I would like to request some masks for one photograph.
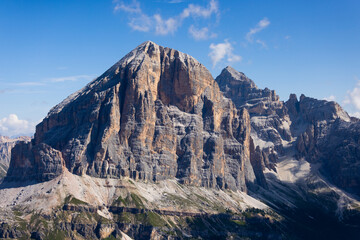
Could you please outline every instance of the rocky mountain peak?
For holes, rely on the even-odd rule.
[[[313,123],[317,121],[333,121],[339,118],[343,121],[350,122],[351,120],[350,116],[347,113],[339,104],[333,101],[320,100],[305,96],[304,94],[301,94],[299,101],[297,99],[295,94],[291,94],[288,100],[285,105],[289,110],[293,117],[300,117],[309,122]]]
[[[16,145],[6,180],[32,180],[45,181],[62,174],[64,168],[77,175],[88,175],[96,177],[111,178],[130,177],[137,180],[155,181],[177,177],[182,183],[192,185],[246,190],[246,182],[255,182],[255,177],[250,160],[250,126],[249,113],[244,109],[239,111],[230,100],[224,97],[209,71],[192,57],[173,49],[160,46],[148,41],[138,46],[99,77],[52,109],[46,118],[37,126],[34,142]]]
[[[258,88],[257,87],[254,82],[250,79],[242,72],[240,72],[236,70],[230,66],[227,66],[227,67],[223,69],[220,75],[221,76],[223,76],[219,79],[231,81],[232,80],[239,81],[243,83],[247,83],[251,85],[251,87],[256,88]]]
[[[123,85],[130,84],[140,94],[150,93],[154,99],[160,98],[167,103],[172,102],[182,102],[177,107],[189,111],[193,108],[192,103],[198,101],[196,96],[208,86],[213,83],[211,74],[207,69],[194,58],[189,55],[170,48],[165,48],[156,44],[151,41],[146,41],[138,46],[111,67],[99,77],[92,81],[82,89],[74,93],[59,104],[51,109],[48,115],[59,113],[66,105],[78,99],[80,96],[98,93],[106,91],[119,83]]]
[[[221,73],[215,80],[219,85],[220,89],[224,94],[224,95],[232,100],[238,108],[247,108],[250,114],[272,114],[282,107],[282,102],[279,101],[279,97],[274,90],[270,90],[267,88],[263,89],[259,89],[253,81],[247,77],[244,73],[237,71],[229,66],[223,69]]]

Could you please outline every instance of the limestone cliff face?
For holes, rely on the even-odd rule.
[[[326,124],[319,122],[309,126],[305,133],[300,136],[297,141],[297,149],[300,157],[305,157],[308,161],[316,163],[322,163],[321,170],[330,180],[338,186],[346,190],[360,195],[360,122],[346,122],[339,119],[330,124]]]
[[[297,158],[303,157],[310,162],[315,163],[320,163],[322,173],[336,185],[360,196],[360,143],[359,139],[360,133],[360,123],[358,119],[352,118],[336,103],[322,100],[318,100],[302,95],[298,101],[295,95],[292,95],[286,105],[290,110],[294,128],[294,132],[299,134],[296,140]],[[305,129],[305,131],[298,131],[301,129]]]
[[[267,88],[263,89],[259,89],[254,82],[242,73],[228,66],[221,73],[216,79],[222,92],[233,101],[238,109],[247,109],[250,115],[251,129],[251,136],[254,142],[254,146],[251,152],[253,168],[256,174],[258,182],[261,182],[263,187],[267,187],[263,175],[264,166],[270,169],[274,169],[278,154],[283,151],[283,141],[291,141],[290,120],[283,102],[279,100],[279,96],[274,91]]]
[[[24,136],[19,137],[15,138],[12,138],[4,136],[0,136],[0,178],[4,177],[9,167],[11,156],[11,151],[12,149],[18,142],[23,141],[27,142],[30,141],[30,137]]]
[[[263,89],[259,89],[253,81],[247,77],[244,73],[236,71],[236,70],[229,66],[222,70],[221,74],[216,78],[216,80],[222,92],[224,92],[224,95],[229,98],[234,102],[236,106],[240,108],[244,107],[249,110],[250,115],[270,115],[277,114],[283,116],[284,114],[283,102],[279,101],[279,97],[274,91],[267,88]]]
[[[238,110],[230,100],[224,97],[208,70],[191,56],[169,48],[164,48],[151,42],[145,42],[132,51],[102,75],[52,109],[47,116],[36,128],[34,140],[30,143],[18,144],[14,149],[7,180],[33,179],[42,181],[53,178],[61,173],[65,167],[71,172],[80,175],[87,174],[91,176],[118,178],[125,176],[146,181],[154,181],[170,178],[178,178],[182,183],[201,186],[246,190],[246,181],[255,182],[255,177],[250,161],[250,118],[246,109]]]
[[[250,114],[252,145],[250,149],[251,162],[255,173],[258,184],[266,188],[266,182],[262,172],[266,168],[276,170],[276,163],[279,157],[291,157],[295,154],[298,159],[303,158],[312,163],[321,164],[320,171],[337,186],[360,195],[359,186],[360,186],[359,155],[360,144],[359,139],[359,121],[349,116],[337,103],[323,100],[319,100],[301,95],[299,101],[295,94],[291,94],[287,102],[282,102],[273,90],[266,89],[259,89],[251,79],[230,67],[226,67],[216,79],[225,96],[231,99],[239,109],[247,109]]]

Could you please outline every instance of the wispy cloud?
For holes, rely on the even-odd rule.
[[[76,75],[74,76],[61,77],[55,78],[51,78],[47,80],[47,82],[51,82],[55,83],[60,82],[75,81],[86,80],[90,80],[94,78],[94,76],[92,75]]]
[[[250,29],[248,33],[246,34],[245,39],[248,41],[246,42],[253,43],[254,41],[254,35],[260,32],[266,28],[270,25],[270,21],[266,17],[259,21],[255,27]],[[256,43],[261,45],[262,48],[267,48],[265,41],[258,39],[255,40]]]
[[[96,77],[93,75],[75,75],[73,76],[57,77],[44,79],[39,81],[32,81],[26,82],[12,83],[9,85],[20,87],[25,87],[23,88],[30,87],[36,87],[45,86],[49,84],[50,83],[56,83],[69,82],[84,81],[88,81],[93,79]],[[14,91],[14,89],[2,89],[1,91],[0,89],[0,94],[12,91]],[[16,92],[20,91],[20,88],[15,90],[18,91]],[[33,93],[33,90],[29,92]]]
[[[228,63],[229,62],[234,62],[243,60],[242,59],[242,57],[233,53],[233,47],[231,43],[226,40],[225,39],[223,43],[214,44],[213,42],[210,46],[210,51],[209,55],[211,59],[214,68],[216,65],[216,64],[220,62],[221,60],[226,59]]]
[[[152,21],[152,19],[148,16],[144,14],[139,14],[136,16],[131,18],[128,24],[133,30],[137,31],[146,32],[150,31],[151,27],[153,26]]]
[[[155,28],[156,32],[158,35],[162,35],[173,34],[177,29],[180,25],[181,23],[174,18],[163,19],[160,14],[156,14],[155,16],[154,14],[155,24]]]
[[[38,81],[33,81],[14,83],[10,83],[9,85],[20,87],[30,87],[45,86],[49,84],[50,83],[59,83],[73,81],[71,82],[82,81],[88,81],[94,79],[95,76],[93,75],[76,75],[72,76],[58,77],[53,78],[49,78]],[[0,94],[3,93],[11,91],[7,89],[2,89],[4,90],[0,90]],[[13,90],[13,89],[11,90],[12,92]]]
[[[131,15],[128,25],[134,30],[136,31],[147,32],[149,31],[151,26],[152,26],[152,21],[151,17],[148,16],[142,12],[141,8],[140,3],[135,0],[133,0],[130,4],[126,4],[123,2],[114,1],[116,4],[114,8],[114,12],[121,11],[125,12]]]
[[[256,43],[260,44],[262,48],[267,48],[267,44],[263,41],[259,39],[258,40],[257,38]]]
[[[167,1],[167,3],[176,4],[177,3],[181,3],[185,1],[183,0],[171,0]]]
[[[133,0],[132,3],[131,3],[127,5],[122,2],[116,4],[114,8],[114,12],[115,11],[121,10],[129,13],[140,13],[142,12],[140,7],[140,3],[139,3],[135,0]]]
[[[25,120],[19,119],[17,115],[15,114],[10,114],[10,115],[1,119],[0,120],[0,135],[11,136],[28,135],[32,135],[34,132],[36,123]]]
[[[180,18],[183,19],[187,18],[191,16],[196,17],[201,17],[206,18],[210,17],[213,13],[217,13],[218,11],[218,2],[214,0],[211,0],[208,6],[208,7],[205,8],[198,5],[193,4],[189,4],[187,8],[184,9],[180,15]]]
[[[145,32],[154,31],[158,35],[163,35],[174,34],[182,25],[184,20],[191,17],[194,18],[202,18],[206,19],[219,12],[218,3],[216,0],[211,0],[206,8],[195,4],[190,4],[177,15],[171,17],[165,18],[159,14],[149,15],[143,12],[140,3],[134,0],[130,3],[126,4],[123,2],[117,2],[114,8],[114,11],[121,11],[125,12],[129,14],[129,20],[128,25],[135,31],[140,31]],[[179,3],[179,1],[168,1],[171,3]]]
[[[43,82],[19,82],[21,83],[16,83],[13,85],[20,86],[42,86],[46,84]]]
[[[189,32],[192,37],[196,40],[206,40],[210,38],[213,38],[217,36],[215,33],[210,33],[208,28],[206,27],[199,29],[198,29],[193,25],[192,24],[189,28]]]
[[[250,30],[246,35],[246,37],[247,41],[252,42],[253,42],[253,36],[257,33],[268,27],[270,24],[270,22],[266,17],[261,20],[260,20],[256,26],[256,27],[250,29]]]

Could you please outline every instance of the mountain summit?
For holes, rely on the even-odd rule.
[[[32,180],[43,181],[52,179],[62,174],[64,168],[75,174],[106,178],[130,177],[136,180],[155,181],[171,178],[177,178],[183,183],[192,185],[246,190],[246,182],[255,182],[255,176],[250,161],[250,125],[249,116],[246,110],[238,110],[230,100],[224,97],[208,70],[191,56],[169,48],[165,48],[148,41],[137,47],[103,74],[78,92],[72,95],[51,110],[48,115],[36,128],[34,140],[30,143],[16,145],[6,180]]]

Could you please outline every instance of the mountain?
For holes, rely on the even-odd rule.
[[[0,196],[5,196],[0,203],[0,238],[69,239],[178,239],[192,238],[207,239],[352,239],[360,234],[359,169],[359,120],[352,118],[336,103],[301,96],[299,100],[292,94],[287,102],[280,101],[274,90],[259,89],[254,82],[243,74],[230,67],[225,68],[215,80],[204,66],[192,57],[173,49],[163,47],[149,41],[137,47],[95,80],[54,107],[37,127],[35,135],[31,142],[20,142],[13,148],[9,170],[0,188]]]
[[[22,136],[15,138],[11,138],[4,136],[0,136],[0,179],[1,179],[6,176],[6,173],[9,167],[9,165],[11,157],[11,151],[12,149],[15,145],[16,144],[21,141],[26,141],[24,142],[30,141],[30,137]]]
[[[308,162],[321,164],[320,171],[334,184],[360,196],[360,169],[359,120],[350,117],[336,102],[315,99],[301,95],[299,101],[293,93],[286,103],[280,101],[274,90],[264,89],[258,89],[254,82],[243,74],[227,66],[216,79],[222,92],[235,103],[238,109],[247,109],[250,115],[252,128],[251,137],[254,142],[262,151],[262,166],[272,169],[278,158],[285,155],[283,148],[291,146],[296,148],[296,159],[305,158]]]
[[[181,183],[198,186],[225,188],[246,191],[246,181],[254,181],[255,177],[249,159],[250,131],[249,115],[246,110],[238,110],[229,99],[224,98],[208,70],[201,64],[190,56],[168,48],[161,47],[151,42],[146,42],[131,52],[102,75],[83,89],[53,108],[45,119],[37,126],[33,142],[16,146],[14,157],[9,169],[7,180],[36,180],[41,181],[53,179],[63,173],[63,165],[73,174],[105,178],[130,177],[135,180],[155,181],[178,178]],[[26,160],[29,164],[23,165]]]

